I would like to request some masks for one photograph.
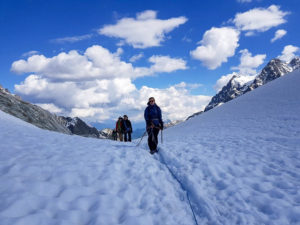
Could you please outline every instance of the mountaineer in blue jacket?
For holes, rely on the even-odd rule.
[[[160,128],[162,131],[163,127],[163,123],[162,118],[161,111],[160,107],[156,105],[154,97],[150,97],[146,108],[144,113],[144,117],[146,121],[146,128],[148,135],[148,145],[150,149],[150,153],[153,154],[157,151],[158,139],[158,135]]]

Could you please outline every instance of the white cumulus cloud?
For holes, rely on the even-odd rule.
[[[187,69],[186,63],[187,62],[179,58],[172,58],[168,56],[163,56],[155,55],[149,58],[149,62],[153,63],[153,64],[150,69],[153,73],[158,72],[171,72],[177,70],[183,70]]]
[[[239,66],[230,68],[233,70],[238,70],[240,74],[248,75],[252,75],[257,73],[256,68],[263,64],[266,57],[266,54],[260,54],[253,56],[252,57],[252,53],[249,52],[248,49],[245,49],[240,51],[241,55],[240,59],[240,63]]]
[[[204,65],[210,69],[215,69],[220,66],[223,62],[227,62],[228,57],[234,56],[236,48],[240,45],[238,44],[239,38],[239,32],[235,29],[228,27],[216,28],[214,27],[204,33],[203,38],[200,42],[201,45],[194,50],[190,52],[191,56],[195,59],[200,60]]]
[[[289,12],[282,11],[279,6],[275,5],[272,5],[267,8],[255,8],[243,13],[238,13],[233,20],[234,23],[237,28],[243,31],[248,31],[248,35],[252,35],[256,32],[263,32],[268,30],[273,27],[275,27],[282,24],[287,22],[285,18],[285,16],[289,14]]]
[[[121,19],[114,25],[107,25],[100,29],[99,28],[99,33],[110,37],[114,37],[122,39],[122,44],[126,43],[133,46],[135,48],[146,48],[156,46],[160,46],[165,39],[165,35],[170,32],[174,29],[183,24],[188,20],[184,16],[162,20],[156,18],[158,12],[150,10],[145,11],[137,14],[136,18],[125,18]]]
[[[137,89],[130,79],[124,79],[102,80],[78,82],[52,82],[46,78],[42,78],[36,75],[31,75],[25,79],[25,81],[18,85],[15,85],[15,91],[20,95],[30,98],[34,102],[38,102],[42,107],[54,112],[58,113],[62,112],[70,116],[77,116],[90,121],[102,122],[108,119],[114,119],[125,113],[130,115],[130,118],[134,121],[143,121],[143,111],[146,106],[147,101],[150,96],[154,96],[161,107],[163,111],[164,119],[176,120],[180,119],[184,119],[195,112],[202,110],[207,105],[212,96],[191,95],[189,91],[197,85],[181,83],[167,88],[161,89],[144,86],[139,89]]]
[[[53,112],[69,116],[78,116],[89,122],[101,122],[111,119],[113,120],[124,113],[128,114],[133,121],[143,121],[143,111],[146,106],[147,100],[151,95],[155,96],[163,110],[165,119],[175,120],[179,119],[183,119],[195,112],[199,111],[206,106],[211,96],[191,95],[190,90],[200,86],[197,84],[190,84],[182,83],[166,88],[161,89],[144,86],[138,89],[132,81],[140,76],[146,76],[164,72],[168,73],[187,68],[185,61],[179,58],[173,58],[169,56],[154,55],[149,58],[149,67],[134,67],[130,64],[120,59],[123,49],[119,49],[114,53],[100,46],[92,46],[86,50],[83,54],[73,51],[66,53],[61,53],[55,56],[48,58],[42,55],[34,55],[25,60],[19,60],[13,63],[11,70],[20,73],[33,73],[26,77],[24,81],[19,84],[15,85],[15,92],[24,98]]]
[[[272,43],[279,39],[280,39],[287,34],[287,31],[282,29],[280,29],[276,31],[275,34],[275,35],[271,40]]]
[[[52,80],[72,80],[74,81],[100,79],[125,78],[134,78],[152,75],[155,73],[166,72],[173,72],[177,70],[182,70],[186,69],[186,61],[179,58],[172,58],[168,56],[153,56],[148,60],[153,64],[149,67],[133,67],[132,64],[121,60],[120,55],[122,54],[123,50],[119,48],[116,53],[112,53],[107,49],[98,45],[94,45],[94,46],[87,48],[83,55],[74,50],[70,51],[67,53],[63,52],[55,56],[48,58],[43,55],[34,55],[25,60],[20,60],[13,62],[11,69],[14,72],[19,74],[26,73],[35,73]]]
[[[300,49],[299,48],[299,47],[291,45],[286,45],[288,46],[285,46],[283,50],[281,55],[277,57],[280,59],[286,62],[290,62],[295,56],[296,58],[296,53],[298,53]]]

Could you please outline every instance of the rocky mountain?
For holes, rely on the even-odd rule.
[[[64,126],[64,122],[61,117],[54,115],[38,106],[29,103],[24,101],[19,97],[10,93],[7,89],[5,89],[0,85],[0,110],[19,118],[40,128],[63,133],[71,134],[70,130]]]
[[[289,63],[293,70],[299,69],[300,67],[300,57],[296,57],[292,60],[291,61],[290,63]]]
[[[300,58],[296,57],[288,63],[282,61],[276,58],[271,60],[255,78],[254,80],[244,80],[245,76],[233,76],[229,82],[223,87],[221,91],[217,93],[206,107],[204,111],[207,111],[215,107],[225,103],[235,98],[261,86],[288,73],[300,68]]]
[[[244,76],[236,75],[234,75],[230,80],[221,90],[221,91],[217,93],[206,107],[204,111],[207,111],[213,108],[231,100],[245,93],[245,92],[248,87],[249,83],[253,81],[254,77],[253,78]]]
[[[84,121],[77,117],[73,118],[69,117],[65,117],[61,116],[61,118],[64,122],[64,125],[70,130],[72,134],[74,134],[86,137],[103,138],[98,130],[94,127],[90,126],[84,122]]]
[[[256,88],[265,84],[282,76],[288,73],[293,71],[293,66],[284,62],[279,59],[273,59],[265,66],[261,72],[248,87],[245,92],[251,91]],[[294,66],[297,67],[297,65]]]
[[[20,97],[10,93],[7,89],[4,89],[0,84],[0,110],[17,117],[40,128],[53,131],[69,134],[73,134],[88,137],[101,138],[106,139],[110,137],[106,132],[100,131],[93,127],[85,123],[84,121],[77,117],[74,118],[55,115],[44,109],[36,105],[23,101]]]

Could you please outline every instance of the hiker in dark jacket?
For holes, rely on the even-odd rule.
[[[128,116],[126,115],[124,115],[123,118],[124,135],[124,141],[127,142],[127,139],[130,143],[131,141],[132,126],[130,120],[128,120]],[[127,138],[128,135],[128,140]]]
[[[119,139],[122,143],[123,139],[123,133],[124,129],[123,124],[123,119],[121,116],[117,119],[119,120],[116,122],[116,128],[115,128],[117,133],[119,137]]]
[[[163,123],[162,118],[161,111],[160,107],[156,105],[154,97],[150,97],[146,108],[144,113],[144,117],[146,121],[146,128],[148,135],[148,145],[150,149],[150,153],[153,154],[157,151],[158,139],[158,135],[160,128],[162,131],[163,127]]]

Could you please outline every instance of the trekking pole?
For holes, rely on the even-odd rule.
[[[163,130],[161,130],[161,142],[163,145]]]
[[[138,147],[142,140],[145,135],[146,135],[147,131],[146,130],[140,140],[136,146],[137,147]]]

